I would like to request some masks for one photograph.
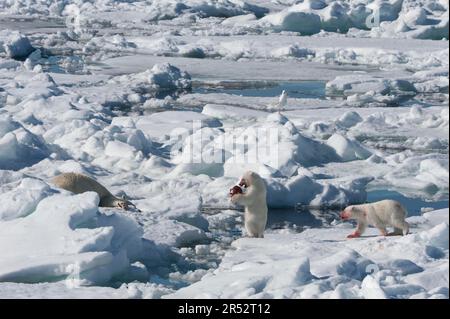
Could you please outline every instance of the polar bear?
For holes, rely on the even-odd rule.
[[[351,234],[346,237],[349,238],[353,238],[360,237],[368,225],[372,225],[379,229],[383,236],[390,235],[406,235],[409,231],[409,225],[405,220],[407,213],[403,206],[398,202],[394,200],[384,200],[367,204],[347,206],[341,213],[341,218],[345,220],[352,219],[357,219],[357,229]],[[387,233],[386,226],[390,226],[394,227],[394,232],[389,234]]]
[[[251,171],[247,171],[240,180],[239,185],[245,188],[245,192],[234,191],[230,191],[230,199],[232,203],[245,206],[245,213],[244,217],[245,223],[245,228],[249,237],[263,238],[267,220],[267,216],[268,210],[266,200],[266,192],[267,194],[266,186],[263,179],[256,173]]]
[[[96,192],[99,196],[100,200],[99,205],[101,207],[118,207],[128,211],[130,205],[131,206],[135,207],[132,203],[125,199],[119,198],[113,195],[102,185],[93,179],[85,175],[77,173],[70,172],[61,174],[53,178],[52,181],[55,185],[59,187],[77,194],[90,191]]]

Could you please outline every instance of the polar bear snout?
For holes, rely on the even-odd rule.
[[[341,219],[346,220],[348,220],[351,216],[351,214],[345,210],[341,212],[340,215]]]
[[[242,192],[242,188],[240,186],[236,185],[232,187],[229,191],[229,195],[232,196],[236,194],[241,194]]]
[[[243,178],[239,181],[239,184],[238,185],[242,187],[246,187],[246,189],[249,185],[247,181]]]

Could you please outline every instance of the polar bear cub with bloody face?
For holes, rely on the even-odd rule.
[[[231,200],[232,203],[245,206],[245,213],[244,217],[245,221],[245,226],[248,236],[252,237],[263,238],[267,220],[267,216],[268,210],[266,200],[266,192],[267,194],[266,186],[263,179],[256,173],[251,171],[249,171],[244,174],[239,183],[240,186],[245,188],[244,192],[234,191],[230,190]]]
[[[349,219],[353,219],[357,220],[357,229],[351,234],[346,237],[349,238],[353,238],[360,237],[365,230],[368,224],[377,228],[381,233],[384,236],[388,235],[387,231],[385,227],[390,226],[394,227],[394,232],[389,234],[390,235],[406,235],[409,231],[409,225],[405,220],[407,213],[403,206],[399,202],[392,200],[384,200],[373,203],[348,206],[345,210],[341,212],[341,218],[345,220]]]

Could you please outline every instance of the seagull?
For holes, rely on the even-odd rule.
[[[284,90],[283,90],[279,98],[278,109],[279,114],[284,106],[285,107],[287,103],[287,97],[288,95],[286,91]]]

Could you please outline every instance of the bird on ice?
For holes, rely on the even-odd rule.
[[[284,90],[283,90],[279,98],[278,109],[279,114],[283,108],[286,106],[287,102],[287,97],[288,95],[286,91]]]

